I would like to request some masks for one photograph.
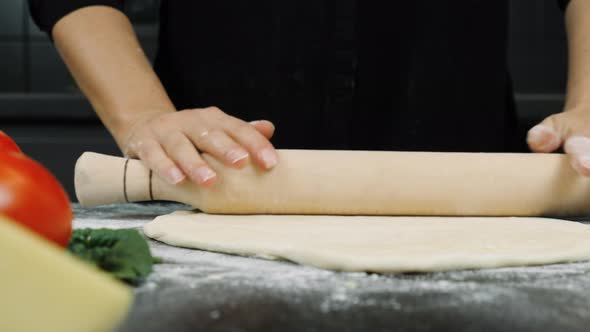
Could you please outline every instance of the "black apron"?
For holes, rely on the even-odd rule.
[[[268,119],[276,124],[277,130],[272,142],[279,148],[394,150],[447,151],[511,151],[515,145],[516,118],[506,58],[508,1],[454,0],[426,1],[278,0],[243,1],[178,1],[164,0],[161,9],[160,45],[155,68],[178,109],[217,106],[226,112],[244,120]]]

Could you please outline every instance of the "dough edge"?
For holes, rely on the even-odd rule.
[[[557,251],[550,254],[503,255],[478,257],[471,255],[445,255],[434,260],[417,260],[411,261],[407,259],[386,257],[363,258],[362,262],[350,258],[350,254],[340,254],[332,252],[292,246],[284,246],[279,249],[275,248],[268,249],[266,245],[244,245],[239,243],[227,244],[219,244],[185,234],[179,234],[169,231],[167,219],[172,216],[185,215],[193,215],[191,211],[178,211],[171,214],[158,217],[143,226],[144,234],[153,239],[173,246],[241,256],[260,258],[270,260],[282,260],[323,269],[348,272],[403,273],[422,272],[439,272],[457,270],[484,269],[525,266],[534,266],[576,262],[590,259],[590,226],[581,223],[558,219],[542,218],[498,217],[479,217],[483,219],[514,219],[516,223],[518,219],[531,219],[563,223],[564,228],[576,227],[588,237],[586,243],[577,242],[569,248],[561,248]],[[470,217],[439,217],[444,219],[468,218]],[[238,218],[242,216],[228,215],[228,217]],[[423,217],[427,218],[439,218],[437,217]],[[277,219],[282,215],[276,215]]]

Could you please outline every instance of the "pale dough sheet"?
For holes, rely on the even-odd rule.
[[[568,221],[542,218],[454,217],[399,217],[268,215],[213,215],[183,211],[159,217],[144,226],[144,231],[147,236],[171,245],[233,254],[283,259],[327,269],[346,271],[397,272],[423,272],[557,263],[590,259],[590,226]]]

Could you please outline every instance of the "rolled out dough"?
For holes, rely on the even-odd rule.
[[[563,220],[538,218],[460,217],[414,217],[263,215],[213,215],[183,211],[159,217],[144,226],[144,231],[147,236],[171,245],[233,254],[282,259],[321,268],[346,271],[399,272],[421,272],[501,267],[506,266],[535,265],[575,261],[590,259],[590,226]]]

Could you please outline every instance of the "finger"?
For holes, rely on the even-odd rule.
[[[257,121],[253,121],[249,123],[256,129],[264,136],[268,139],[272,138],[272,135],[273,137],[275,131],[275,127],[273,123],[269,121],[263,120],[259,120]]]
[[[202,158],[192,142],[185,135],[180,132],[175,133],[170,135],[170,137],[164,145],[164,150],[180,167],[187,176],[194,182],[202,186],[211,186],[217,179],[217,175]]]
[[[547,117],[539,124],[530,129],[527,135],[527,142],[532,151],[536,152],[547,153],[557,150],[563,143],[566,136],[563,132],[563,124],[558,114]]]
[[[159,176],[167,182],[171,184],[177,184],[184,180],[186,176],[166,154],[160,144],[154,140],[149,140],[138,144],[137,155],[143,162]]]
[[[237,143],[223,131],[215,130],[208,131],[206,130],[197,135],[189,136],[194,144],[198,149],[211,155],[228,166],[241,167],[247,163],[249,155],[247,151]]]
[[[233,119],[227,126],[226,132],[230,136],[239,144],[248,150],[253,159],[256,164],[265,169],[272,169],[278,162],[278,156],[274,148],[267,138],[252,126],[238,119]]]
[[[564,149],[566,153],[570,156],[570,162],[572,166],[579,174],[583,175],[590,176],[590,138],[583,136],[573,136],[568,138],[565,144]]]

